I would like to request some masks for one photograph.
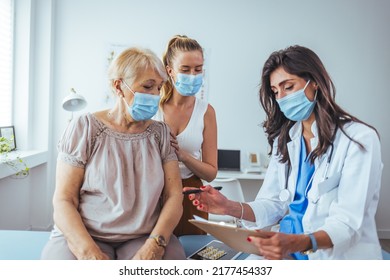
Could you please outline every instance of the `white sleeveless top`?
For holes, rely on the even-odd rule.
[[[205,101],[195,97],[195,102],[193,111],[189,121],[185,129],[177,136],[177,140],[180,148],[192,155],[195,159],[201,160],[201,149],[203,141],[204,120],[204,116],[206,112],[209,104]],[[179,166],[181,174],[181,179],[186,179],[193,176],[193,172],[185,166],[183,162],[179,161]],[[153,118],[154,120],[164,121],[164,117],[161,108]]]

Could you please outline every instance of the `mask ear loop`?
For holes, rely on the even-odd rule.
[[[172,74],[172,77],[170,74],[169,76],[171,80],[172,85],[174,86],[176,82],[175,81]],[[175,73],[175,70],[173,69],[174,68],[169,66],[172,70],[173,73]]]
[[[133,94],[135,97],[135,92],[130,88],[126,82],[122,79],[122,81],[124,84]],[[126,100],[123,94],[122,100],[123,99],[125,103],[129,108],[131,107]],[[124,118],[128,121],[129,121],[126,116],[126,113],[124,113]],[[134,100],[133,101],[134,103]]]
[[[126,87],[130,90],[133,95],[135,96],[135,92],[130,88],[126,82],[122,79],[122,81]],[[124,96],[122,97],[128,107],[130,107],[130,106],[127,102]]]
[[[175,82],[173,76],[170,76],[171,81],[172,85],[175,85]]]
[[[312,102],[316,101],[317,97],[317,95],[318,89],[316,89],[314,98]],[[303,90],[304,92],[310,82],[312,80],[309,79],[304,88]]]
[[[127,88],[133,93],[134,96],[135,94],[135,92],[129,87],[125,81],[125,80],[122,79],[122,81]]]
[[[304,88],[303,89],[304,92],[310,82],[312,80],[309,79],[306,84]]]

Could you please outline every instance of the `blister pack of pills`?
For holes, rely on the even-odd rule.
[[[241,253],[242,252],[238,252],[226,245],[222,242],[217,240],[213,240],[198,250],[188,257],[188,259],[197,260],[227,260],[236,259]]]

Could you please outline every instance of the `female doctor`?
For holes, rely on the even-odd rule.
[[[231,201],[209,186],[202,187],[203,193],[188,195],[194,205],[200,210],[212,213],[230,215],[243,220],[245,226],[254,226],[258,228],[278,224],[279,231],[268,232],[267,238],[250,236],[247,240],[257,247],[260,255],[268,259],[382,259],[381,250],[376,230],[375,215],[377,208],[381,181],[382,167],[380,144],[378,134],[374,128],[346,112],[335,103],[335,87],[319,57],[311,50],[301,46],[293,46],[273,53],[264,64],[260,91],[260,101],[266,113],[266,119],[263,124],[271,149],[271,158],[264,182],[254,202],[242,203]]]

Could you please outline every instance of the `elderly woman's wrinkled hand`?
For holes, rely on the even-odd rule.
[[[161,260],[163,257],[165,252],[165,248],[161,246],[157,245],[157,244],[154,240],[150,238],[146,240],[144,245],[139,249],[135,255],[134,254],[133,260]]]

